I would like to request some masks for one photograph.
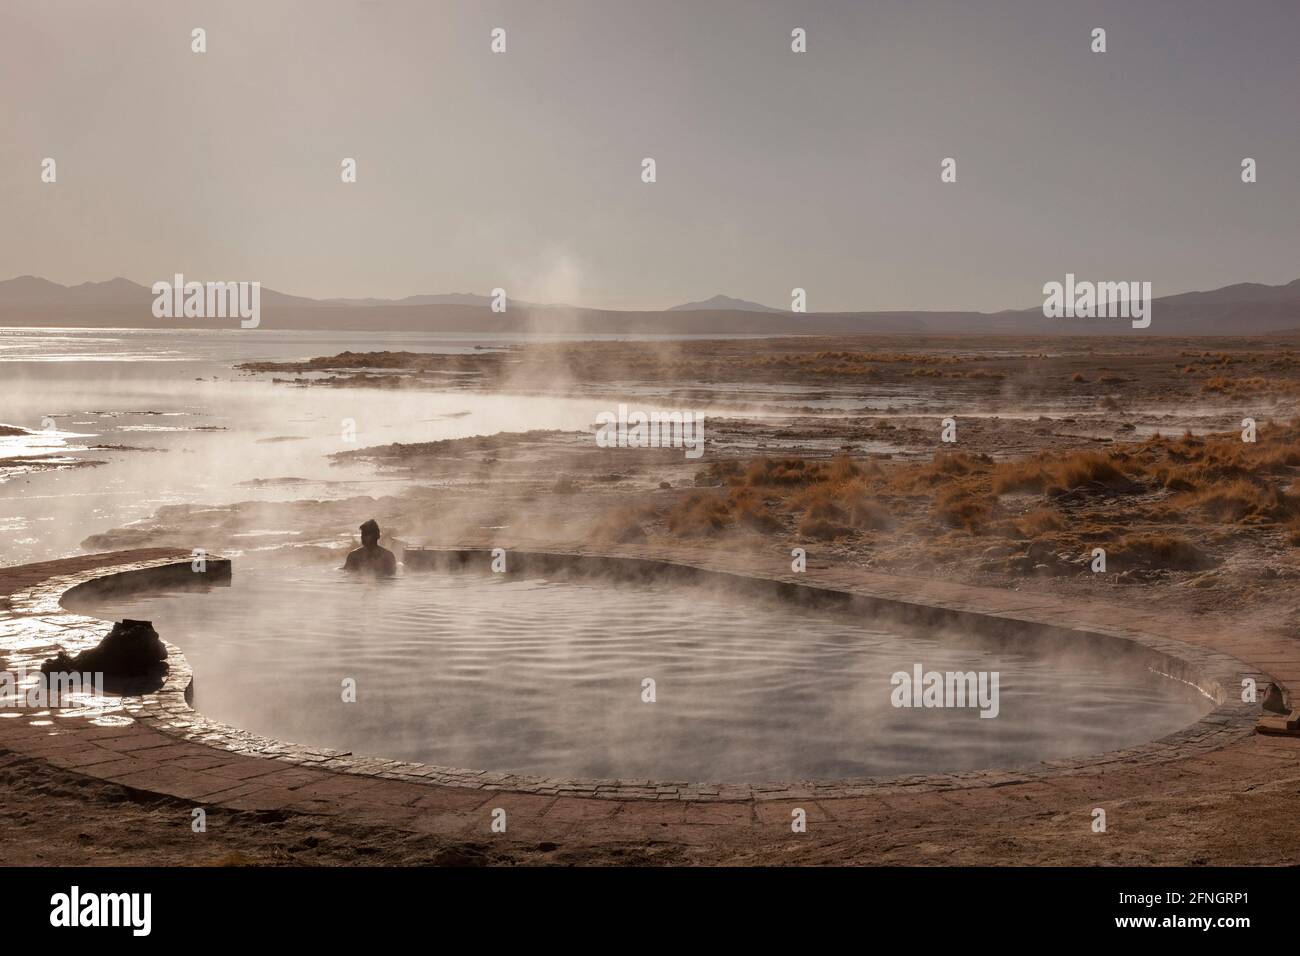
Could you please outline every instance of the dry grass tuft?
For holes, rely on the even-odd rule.
[[[718,494],[700,491],[692,491],[671,510],[668,516],[668,531],[682,537],[693,537],[714,535],[731,524],[732,520],[727,501]]]
[[[998,463],[986,455],[943,450],[926,460],[878,462],[841,455],[828,459],[771,458],[713,463],[696,478],[715,489],[697,491],[680,500],[668,515],[668,530],[678,536],[705,536],[738,529],[773,535],[792,530],[805,537],[828,540],[904,529],[908,539],[923,548],[927,540],[944,540],[950,528],[979,536],[993,530],[1012,539],[1045,540],[1065,535],[1100,540],[1130,530],[1136,522],[1192,526],[1281,527],[1290,540],[1300,536],[1300,426],[1262,425],[1257,443],[1242,442],[1239,434],[1156,436],[1102,450],[1086,448],[1070,452],[1046,452]],[[1123,540],[1119,557],[1137,566],[1202,566],[1211,559],[1187,538],[1150,536]],[[1044,496],[1017,518],[1003,515],[997,497],[1014,491]],[[869,539],[872,550],[896,551],[898,542]]]
[[[1203,570],[1214,566],[1219,562],[1187,537],[1164,534],[1148,534],[1125,537],[1116,545],[1108,550],[1108,563],[1118,569],[1153,568],[1172,570]]]
[[[845,536],[851,533],[853,529],[830,520],[815,518],[807,516],[798,525],[798,534],[804,537],[820,540],[831,540]]]
[[[1122,490],[1131,488],[1132,482],[1107,454],[1083,450],[1062,458],[1053,458],[1046,455],[999,464],[994,471],[992,488],[994,495],[1018,491],[1031,491],[1055,494],[1086,487]]]
[[[966,530],[972,533],[981,532],[991,516],[991,509],[986,499],[972,494],[968,488],[958,486],[941,489],[935,496],[933,508],[934,515],[945,525]]]
[[[745,487],[732,490],[729,496],[729,505],[738,524],[756,531],[767,533],[776,531],[781,527],[781,523],[768,509],[762,497],[752,488]]]
[[[1297,502],[1276,487],[1262,485],[1247,480],[1239,479],[1231,482],[1184,493],[1174,500],[1173,507],[1180,509],[1194,509],[1209,520],[1219,523],[1234,523],[1249,519],[1285,520],[1297,514]]]
[[[1031,511],[1018,520],[1015,524],[1016,529],[1020,535],[1026,538],[1036,538],[1052,532],[1060,531],[1065,525],[1059,512],[1044,508]]]

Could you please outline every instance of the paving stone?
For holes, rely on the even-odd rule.
[[[506,807],[499,798],[515,796],[515,806],[524,806],[518,802],[522,795],[494,793],[481,790],[473,790],[449,788],[441,788],[431,791],[426,786],[412,805],[418,808],[444,810],[470,810],[490,805]],[[543,798],[542,803],[549,804],[550,800]],[[508,806],[507,814],[511,813]]]
[[[268,788],[260,787],[241,795],[225,798],[213,797],[214,802],[228,809],[242,811],[268,811],[282,809],[296,802],[298,797],[295,791],[284,788]]]
[[[620,810],[619,804],[606,801],[588,800],[572,797],[559,799],[544,813],[544,819],[571,822],[595,820],[609,820]]]

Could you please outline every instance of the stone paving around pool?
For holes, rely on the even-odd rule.
[[[1050,597],[848,570],[822,569],[796,575],[782,558],[756,569],[759,558],[692,554],[684,570],[679,555],[640,546],[594,554],[577,546],[531,556],[534,569],[565,564],[593,574],[612,567],[652,574],[682,574],[739,587],[812,588],[856,596],[872,607],[915,616],[1050,630],[1063,639],[1132,641],[1169,662],[1215,696],[1218,704],[1206,717],[1180,732],[1138,747],[1012,771],[998,770],[875,780],[781,782],[766,786],[651,780],[562,780],[413,764],[266,739],[205,718],[186,702],[192,675],[181,650],[169,644],[170,672],[164,686],[152,694],[100,700],[95,706],[42,710],[21,706],[0,706],[0,753],[38,758],[58,768],[203,807],[329,815],[359,823],[454,838],[475,835],[511,840],[557,839],[580,832],[587,841],[666,838],[703,846],[789,831],[793,809],[804,809],[810,824],[886,824],[891,817],[960,814],[1030,814],[1066,804],[1084,806],[1145,791],[1172,776],[1207,780],[1297,756],[1294,739],[1253,736],[1260,705],[1240,702],[1241,679],[1275,680],[1287,690],[1300,679],[1300,645],[1250,632],[1205,634],[1194,622],[1113,605],[1068,606]],[[34,671],[61,647],[73,652],[95,644],[109,629],[103,621],[66,610],[60,602],[70,589],[114,574],[136,587],[190,564],[189,552],[155,549],[91,555],[0,570],[0,653],[8,670]],[[450,561],[463,564],[490,560],[486,549],[445,550]],[[491,834],[493,810],[506,810],[507,832]]]

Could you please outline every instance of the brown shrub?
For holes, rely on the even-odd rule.
[[[1263,434],[1257,443],[1243,443],[1237,434],[1209,436],[1203,438],[1187,435],[1176,441],[1155,437],[1140,446],[1137,453],[1146,470],[1166,486],[1174,490],[1188,491],[1227,480],[1247,479],[1269,474],[1287,474],[1300,464],[1300,439],[1292,427]]]
[[[962,528],[975,533],[981,530],[991,515],[991,508],[987,502],[975,496],[968,490],[962,487],[949,487],[941,490],[935,496],[933,507],[934,514],[943,523],[952,527]]]
[[[742,474],[741,462],[735,459],[727,459],[711,463],[707,469],[697,472],[694,477],[697,483],[706,482],[713,480],[725,481],[740,478]]]
[[[874,476],[881,473],[879,466],[869,462],[867,467],[853,466],[853,472],[857,477],[817,483],[795,492],[787,501],[788,509],[793,512],[803,512],[805,519],[822,520],[863,530],[878,530],[892,526],[893,520],[889,511],[877,502],[870,486]],[[840,474],[851,474],[845,466],[837,468],[833,462],[832,469]]]
[[[1292,440],[1290,441],[1277,441],[1261,446],[1255,454],[1257,469],[1272,472],[1283,472],[1295,466],[1300,466],[1300,441]]]
[[[936,451],[929,462],[913,466],[896,473],[893,481],[894,487],[905,490],[916,490],[947,483],[953,479],[986,471],[992,464],[992,459],[986,455],[972,455],[965,453],[942,452]]]
[[[764,458],[751,462],[745,473],[745,483],[753,487],[780,486],[793,486],[810,483],[820,477],[823,469],[822,463],[793,458],[775,460]]]
[[[753,488],[742,487],[732,490],[730,497],[731,509],[738,524],[760,532],[770,532],[778,530],[781,526],[780,521],[770,513],[762,499]]]
[[[1171,570],[1199,570],[1215,566],[1218,561],[1189,539],[1179,536],[1163,534],[1149,534],[1125,537],[1114,547],[1108,550],[1108,560],[1120,569],[1137,568],[1161,568]]]
[[[1087,485],[1101,485],[1109,487],[1123,487],[1131,484],[1128,478],[1112,461],[1107,455],[1095,452],[1078,452],[1053,463],[1050,469],[1051,480],[1048,488],[1049,492],[1056,488],[1070,490]]]
[[[791,492],[786,501],[787,509],[791,511],[809,511],[820,506],[834,503],[840,498],[840,493],[849,483],[837,487],[823,481]]]
[[[853,527],[860,530],[888,530],[894,523],[892,514],[875,500],[865,497],[861,497],[852,504],[849,520]]]
[[[860,477],[864,472],[863,466],[856,462],[847,453],[841,453],[832,458],[826,471],[827,480],[838,481],[854,479]]]
[[[712,535],[730,525],[731,518],[726,500],[716,494],[697,491],[689,494],[671,510],[668,516],[668,528],[671,533],[686,537]]]
[[[847,520],[848,515],[838,504],[827,500],[822,500],[811,505],[805,513],[808,518],[842,522]]]
[[[799,523],[798,530],[799,534],[805,537],[821,540],[830,540],[850,534],[852,529],[828,520],[806,517]]]
[[[1027,538],[1036,538],[1048,533],[1061,530],[1064,526],[1061,515],[1053,509],[1037,509],[1026,514],[1016,522],[1016,528],[1021,535]]]
[[[1129,487],[1132,483],[1108,455],[1083,450],[1063,458],[1053,459],[1043,456],[1033,459],[1001,463],[993,470],[993,494],[1001,494],[1016,491],[1045,491],[1049,493],[1067,491],[1086,486],[1100,486],[1116,489]]]
[[[1239,479],[1225,484],[1219,484],[1182,495],[1172,503],[1175,508],[1194,509],[1204,516],[1215,522],[1239,522],[1246,518],[1266,518],[1274,520],[1282,520],[1296,514],[1296,501],[1286,495],[1277,488]]]
[[[1042,461],[1030,459],[999,463],[994,469],[992,481],[993,494],[1000,494],[1021,491],[1042,491],[1046,481],[1046,475]]]

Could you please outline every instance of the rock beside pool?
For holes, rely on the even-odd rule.
[[[1278,714],[1287,714],[1290,708],[1286,704],[1282,689],[1275,683],[1268,683],[1261,704],[1263,710]]]
[[[125,619],[114,625],[109,633],[97,646],[84,650],[73,656],[64,651],[43,663],[41,669],[43,673],[103,673],[106,684],[136,679],[156,678],[166,671],[167,650],[150,622]]]

